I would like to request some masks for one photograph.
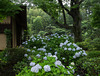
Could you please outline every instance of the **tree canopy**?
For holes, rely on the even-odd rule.
[[[2,21],[5,17],[10,16],[12,16],[16,14],[17,13],[19,12],[16,10],[20,10],[22,9],[18,6],[20,5],[16,5],[9,0],[0,0],[0,21]]]

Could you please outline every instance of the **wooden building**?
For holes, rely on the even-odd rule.
[[[0,50],[4,50],[5,49],[7,45],[7,40],[6,42],[7,38],[6,40],[6,34],[5,36],[4,30],[7,29],[11,30],[11,35],[12,33],[11,37],[11,41],[10,41],[12,49],[13,48],[20,45],[21,43],[22,45],[22,37],[24,33],[24,30],[27,30],[27,19],[26,6],[22,6],[20,7],[24,10],[20,11],[18,11],[20,12],[13,17],[9,17],[11,16],[6,17],[5,21],[4,19],[3,22],[0,23]],[[24,39],[25,41],[25,38]]]

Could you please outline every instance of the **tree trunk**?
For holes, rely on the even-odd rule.
[[[79,7],[77,8],[72,10],[73,23],[73,27],[74,39],[75,42],[82,42],[81,27],[81,17],[79,9]]]

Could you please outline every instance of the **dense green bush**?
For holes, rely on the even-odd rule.
[[[29,63],[22,61],[18,61],[20,62],[16,62],[18,63],[13,66],[13,70],[15,73],[16,74],[17,74],[22,71],[24,67],[28,66]]]
[[[76,62],[76,68],[77,66],[76,71],[76,73],[82,76],[99,76],[100,74],[100,57],[96,57],[92,58],[85,57],[80,59]]]
[[[77,46],[78,45],[84,49],[85,50],[90,50],[88,51],[96,50],[100,50],[100,38],[94,38],[93,40],[89,38],[86,38],[88,39],[84,39],[86,40],[82,42],[77,42]]]
[[[88,53],[87,57],[90,58],[96,57],[100,57],[100,51],[92,51],[88,52]]]
[[[25,52],[26,53],[28,52],[24,49],[20,48],[8,48],[3,51],[2,52],[0,56],[1,59],[6,61],[7,63],[12,64],[17,63],[17,62],[22,60],[24,56]]]
[[[27,53],[26,49],[18,48],[8,48],[6,49],[1,52],[0,53],[0,76],[7,76],[5,75],[10,76],[14,76],[15,72],[14,74],[13,68],[14,64],[18,63],[17,62],[22,60],[24,56],[25,53]]]
[[[95,38],[94,40],[93,38],[92,44],[95,48],[96,50],[100,50],[100,38]]]
[[[84,39],[86,40],[82,42],[77,42],[76,44],[81,47],[85,50],[89,50],[89,51],[97,49],[96,48],[96,46],[95,48],[91,39],[87,38],[88,39]]]

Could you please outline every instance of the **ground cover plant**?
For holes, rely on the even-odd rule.
[[[77,59],[81,58],[87,55],[83,49],[78,46],[74,43],[72,37],[67,35],[59,35],[56,33],[57,34],[52,34],[49,36],[45,36],[43,39],[42,37],[38,35],[39,36],[33,36],[27,41],[23,42],[23,46],[26,48],[27,48],[28,53],[24,54],[25,57],[21,63],[19,61],[14,67],[14,68],[17,74],[15,75],[18,76],[34,76],[32,75],[39,76],[49,76],[47,75],[54,76],[62,76],[66,75],[69,76],[73,76],[75,72],[75,68],[74,64],[75,64]]]

